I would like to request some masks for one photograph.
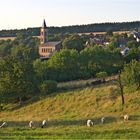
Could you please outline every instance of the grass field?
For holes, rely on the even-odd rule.
[[[16,39],[16,37],[0,37],[0,40],[12,40],[12,41]],[[35,37],[40,38],[40,36],[32,36]]]
[[[0,40],[13,40],[17,37],[0,37]]]
[[[126,103],[125,108],[122,112],[121,103],[121,97],[115,92],[117,89],[116,85],[111,83],[107,83],[102,85],[93,87],[87,87],[64,91],[60,91],[49,96],[37,96],[25,103],[20,107],[16,104],[3,105],[3,110],[0,114],[0,121],[7,121],[9,125],[6,127],[0,129],[0,139],[140,139],[140,92],[130,93],[125,93],[125,97]],[[48,126],[43,129],[40,126],[42,120],[49,118]],[[92,119],[94,123],[94,127],[88,128],[86,125],[86,119]],[[127,123],[123,121],[123,114],[127,113],[130,115],[130,119]],[[35,126],[32,130],[28,128],[28,123],[31,119],[35,122]],[[101,124],[100,120],[102,116],[106,117],[104,124]]]

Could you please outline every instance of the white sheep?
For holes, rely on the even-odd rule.
[[[124,121],[128,121],[129,120],[129,116],[127,115],[128,114],[124,115]]]
[[[3,122],[0,127],[1,128],[7,126],[7,122]]]
[[[101,120],[102,125],[103,124],[105,120],[105,117],[102,117]]]
[[[35,122],[31,121],[29,123],[29,127],[32,128],[34,123]]]
[[[43,127],[47,125],[47,121],[45,120],[43,120],[42,123],[41,127],[43,128]]]
[[[93,122],[91,120],[87,120],[87,126],[89,127],[93,126]]]

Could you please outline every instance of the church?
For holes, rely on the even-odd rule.
[[[51,42],[48,41],[48,31],[45,20],[44,19],[43,24],[41,28],[40,35],[40,40],[39,51],[40,59],[48,59],[57,51],[61,49],[62,45],[61,46],[61,41]]]

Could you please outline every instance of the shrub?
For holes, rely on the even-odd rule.
[[[96,77],[99,78],[103,79],[102,80],[102,82],[105,82],[105,77],[107,76],[107,72],[103,72],[105,71],[97,73],[96,72]]]
[[[103,71],[103,72],[96,73],[96,77],[99,78],[105,78],[107,75],[107,73]]]
[[[44,81],[40,86],[40,91],[43,93],[48,93],[46,94],[51,93],[55,91],[56,91],[57,87],[57,82],[52,80],[46,80],[48,81]]]

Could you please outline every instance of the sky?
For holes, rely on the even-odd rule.
[[[119,22],[136,21],[140,21],[140,0],[0,0],[0,30],[5,29],[21,29],[31,27],[40,27],[42,24],[44,18],[46,21],[47,26],[61,26],[74,25],[89,24],[93,23],[112,22]]]

